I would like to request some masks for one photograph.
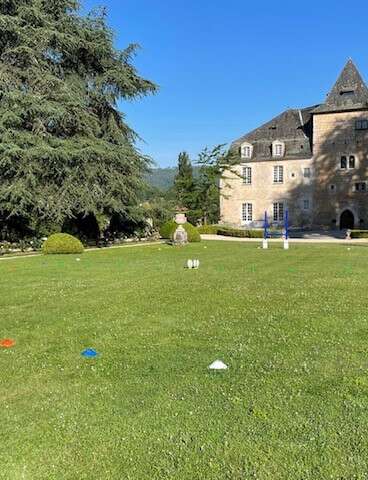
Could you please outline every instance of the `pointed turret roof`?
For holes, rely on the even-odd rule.
[[[349,59],[336,82],[326,99],[325,103],[316,108],[313,113],[325,113],[329,112],[362,109],[368,109],[368,89],[355,65],[351,59]]]

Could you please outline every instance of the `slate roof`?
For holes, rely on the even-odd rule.
[[[232,144],[232,148],[239,148],[242,143],[248,142],[253,145],[253,153],[251,161],[272,159],[272,141],[279,140],[285,143],[285,154],[283,159],[301,159],[312,158],[312,140],[313,114],[368,109],[368,89],[354,63],[349,59],[328,96],[325,103],[302,109],[289,109],[265,124],[241,137]]]
[[[366,109],[368,108],[368,89],[352,60],[350,59],[345,66],[335,84],[327,97],[325,103],[317,107],[312,113],[324,113],[340,111]]]
[[[253,151],[252,160],[263,160],[272,159],[272,141],[279,140],[285,143],[285,155],[283,159],[299,159],[311,158],[312,154],[311,144],[312,142],[312,112],[317,106],[313,106],[302,109],[289,109],[265,124],[241,137],[232,144],[232,148],[239,148],[243,142],[250,142],[253,146]]]

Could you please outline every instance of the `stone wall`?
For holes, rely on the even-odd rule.
[[[316,226],[322,225],[332,227],[339,227],[341,213],[347,209],[351,210],[355,218],[355,228],[368,228],[367,202],[368,196],[367,192],[354,191],[354,184],[368,180],[367,164],[368,156],[368,130],[356,130],[355,125],[356,120],[368,118],[368,111],[359,112],[351,112],[320,114],[314,116],[313,144],[314,152],[314,167],[316,174],[316,185],[314,197],[314,203],[315,207],[313,221]],[[343,155],[348,157],[354,154],[356,161],[356,169],[340,169],[340,162]]]

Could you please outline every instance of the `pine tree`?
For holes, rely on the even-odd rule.
[[[174,183],[174,188],[178,204],[181,207],[192,208],[192,198],[194,186],[193,175],[193,170],[189,156],[186,152],[180,152],[178,159],[178,172],[175,178]]]
[[[31,231],[41,231],[41,224],[47,230],[61,228],[65,220],[81,215],[93,214],[104,225],[114,213],[127,215],[136,202],[143,183],[143,175],[149,167],[149,160],[137,151],[134,143],[136,136],[126,123],[123,114],[118,111],[117,104],[120,99],[131,100],[156,91],[156,85],[140,77],[131,62],[138,46],[132,45],[122,51],[114,49],[112,32],[107,25],[105,11],[101,10],[84,17],[79,14],[79,3],[75,0],[0,0],[0,217],[4,227],[14,224],[25,226]]]

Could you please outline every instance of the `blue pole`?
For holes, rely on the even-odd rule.
[[[267,240],[268,236],[268,225],[269,227],[268,222],[267,211],[265,211],[264,224],[264,239]]]
[[[289,238],[289,217],[288,210],[286,210],[285,215],[285,239],[288,240]]]

